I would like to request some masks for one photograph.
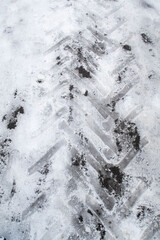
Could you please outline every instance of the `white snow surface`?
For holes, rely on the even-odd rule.
[[[4,142],[4,139],[11,139],[7,148],[9,153],[0,167],[0,239],[13,240],[53,240],[68,239],[74,228],[72,220],[72,216],[76,211],[69,205],[67,185],[71,177],[68,167],[69,162],[68,149],[69,137],[59,130],[59,120],[56,120],[56,112],[64,107],[62,96],[66,94],[68,87],[64,87],[59,93],[56,89],[57,79],[55,64],[57,55],[54,51],[47,53],[49,49],[64,37],[73,36],[77,33],[85,30],[92,20],[86,17],[86,11],[91,11],[102,31],[109,31],[115,26],[115,14],[107,15],[110,11],[121,6],[117,14],[116,18],[125,22],[123,26],[109,35],[112,41],[126,41],[132,48],[134,58],[129,75],[124,78],[124,85],[131,77],[135,82],[134,87],[116,105],[116,110],[123,119],[134,107],[139,107],[141,111],[134,120],[142,137],[146,137],[148,143],[139,154],[127,167],[124,172],[132,177],[128,194],[133,191],[141,179],[147,179],[148,187],[132,209],[132,214],[127,218],[117,221],[117,225],[121,230],[123,237],[119,235],[117,239],[112,234],[105,240],[150,240],[142,234],[154,218],[160,214],[160,106],[160,2],[155,0],[121,0],[117,1],[101,0],[20,0],[0,0],[0,7],[0,104],[1,108],[0,115],[0,142]],[[101,58],[96,57],[100,68],[96,77],[103,88],[104,94],[108,95],[114,86],[118,87],[115,76],[112,72],[121,61],[122,55],[121,50],[117,49],[116,51]],[[43,175],[39,171],[29,174],[28,170],[53,146],[61,140],[63,145],[50,159],[50,170],[47,175]],[[6,121],[2,121],[4,116],[10,114],[19,106],[23,106],[25,114],[19,114],[16,129],[7,129]],[[151,209],[152,213],[141,222],[136,219],[137,207],[144,205]],[[84,202],[90,193],[80,184],[75,193],[80,201]],[[140,36],[143,31],[152,39],[153,44],[145,44]],[[35,207],[31,204],[39,197],[44,195],[43,206]],[[92,140],[98,149],[103,148],[103,143],[96,138]],[[83,103],[78,103],[88,110],[89,115],[94,115],[94,110]],[[160,229],[150,239],[160,240]],[[91,231],[87,224],[85,231]],[[127,198],[127,194],[122,199],[123,203]],[[84,123],[83,128],[87,133],[87,128]],[[66,119],[65,112],[61,118]],[[93,240],[85,237],[81,239]],[[80,121],[77,115],[77,123]],[[88,132],[90,139],[92,135]]]

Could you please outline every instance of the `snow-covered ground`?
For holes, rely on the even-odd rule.
[[[160,97],[160,2],[155,0],[23,0],[0,0],[0,107],[0,239],[9,240],[102,240],[160,240]]]

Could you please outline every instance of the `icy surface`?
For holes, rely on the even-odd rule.
[[[25,0],[0,0],[0,107],[0,240],[102,240],[160,240],[160,97],[160,2],[155,0]],[[133,158],[128,154],[132,150]]]

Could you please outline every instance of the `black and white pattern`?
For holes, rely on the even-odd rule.
[[[160,240],[160,163],[159,159],[160,153],[160,110],[160,72],[159,68],[160,56],[160,28],[160,2],[152,0],[41,0],[2,0],[0,12],[1,25],[0,40],[1,59],[0,64],[1,82],[0,91],[1,109],[0,148],[0,239],[7,240],[147,240]]]

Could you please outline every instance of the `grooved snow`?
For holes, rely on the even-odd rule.
[[[0,5],[0,106],[0,236],[0,240],[143,240],[160,240],[160,233],[160,117],[160,2],[153,0],[25,0],[1,0]]]

